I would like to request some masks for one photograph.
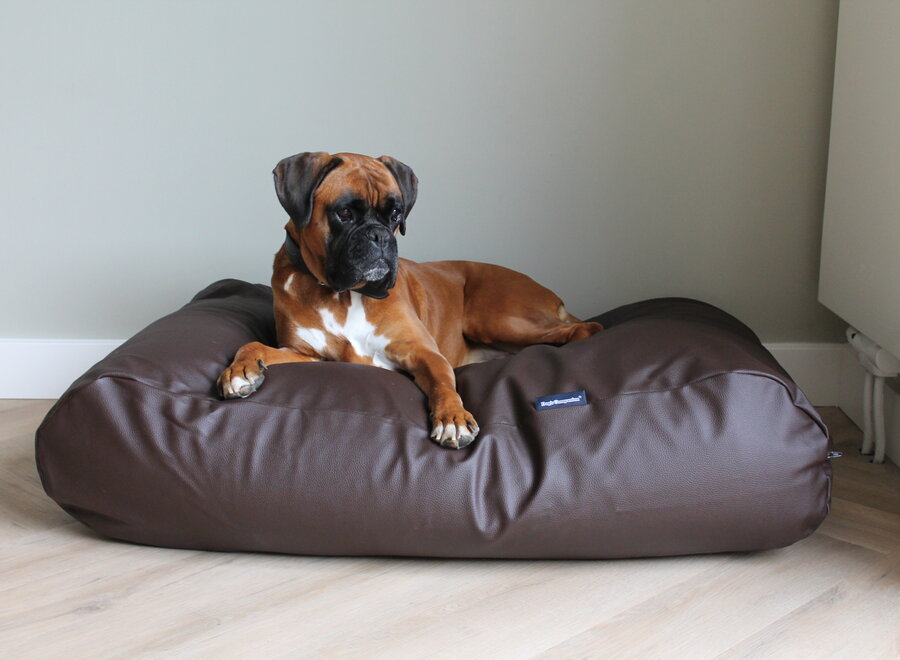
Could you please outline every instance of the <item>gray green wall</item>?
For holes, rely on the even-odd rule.
[[[837,13],[834,1],[506,2],[5,2],[0,5],[0,216],[3,230],[0,337],[115,338],[128,336],[215,279],[229,277],[268,282],[271,256],[280,244],[285,217],[273,194],[270,171],[279,158],[306,149],[392,155],[413,166],[420,179],[420,195],[400,254],[418,260],[462,258],[495,262],[524,271],[561,294],[575,314],[586,315],[650,296],[690,296],[720,305],[752,325],[766,341],[839,341],[842,324],[816,300]]]

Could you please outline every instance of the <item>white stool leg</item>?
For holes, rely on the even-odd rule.
[[[886,441],[885,434],[884,401],[884,386],[885,378],[881,377],[874,377],[874,390],[872,395],[873,401],[873,411],[874,441],[875,449],[872,462],[878,464],[884,463]]]
[[[874,376],[866,370],[864,384],[863,413],[863,422],[864,422],[862,447],[860,451],[862,455],[871,455],[873,452],[874,439],[873,430],[873,386]]]

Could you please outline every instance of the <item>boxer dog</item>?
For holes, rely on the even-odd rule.
[[[281,160],[273,171],[277,197],[289,216],[284,244],[275,256],[272,284],[278,348],[255,342],[244,345],[217,381],[222,398],[245,398],[261,387],[267,367],[277,364],[326,360],[353,362],[408,372],[427,397],[431,420],[430,438],[445,448],[463,448],[472,442],[480,429],[457,392],[453,368],[483,359],[486,347],[511,352],[534,343],[563,344],[587,338],[602,329],[601,324],[581,321],[567,312],[560,298],[525,275],[500,266],[464,261],[420,263],[398,258],[396,233],[404,234],[417,196],[417,178],[408,166],[388,156],[375,158],[349,153],[304,152]]]

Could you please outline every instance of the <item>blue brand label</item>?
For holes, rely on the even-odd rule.
[[[534,405],[535,409],[540,411],[555,408],[573,406],[587,405],[587,400],[585,390],[550,395],[534,399]]]

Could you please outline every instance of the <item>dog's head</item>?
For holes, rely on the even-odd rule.
[[[278,163],[273,172],[278,199],[291,218],[288,231],[299,247],[302,258],[313,275],[336,291],[355,290],[374,298],[384,298],[395,284],[398,264],[396,233],[405,234],[407,217],[415,202],[417,193],[417,178],[408,166],[388,156],[377,158],[347,153],[333,155],[323,152],[305,152],[284,159]]]

